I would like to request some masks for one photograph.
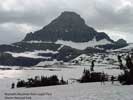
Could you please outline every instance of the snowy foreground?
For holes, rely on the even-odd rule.
[[[80,79],[83,73],[84,68],[85,69],[90,69],[91,64],[86,62],[83,60],[80,65],[74,65],[67,63],[62,65],[58,65],[58,63],[48,67],[41,67],[37,66],[31,67],[30,68],[26,67],[22,68],[23,67],[18,67],[0,66],[1,70],[0,71],[0,100],[133,100],[133,94],[132,96],[133,90],[133,86],[131,85],[127,86],[123,86],[121,85],[117,82],[113,85],[112,86],[111,82],[107,82],[105,85],[101,85],[101,83],[83,83],[81,84],[76,82],[75,79]],[[59,79],[64,78],[64,80],[68,80],[69,85],[62,85],[45,87],[29,88],[19,88],[11,89],[11,85],[13,81],[16,85],[16,82],[20,79],[28,80],[26,79],[29,78],[37,76],[43,76],[41,75],[46,76],[57,75]],[[110,76],[112,75],[117,76],[124,72],[118,68],[118,64],[117,63],[109,64],[107,61],[103,60],[101,64],[96,62],[94,70],[96,71],[94,72],[103,72],[109,75]],[[5,69],[2,70],[2,68],[10,68],[9,70]],[[73,60],[77,60],[80,58],[77,58]],[[100,59],[96,59],[96,61],[101,59],[99,58]],[[112,55],[111,58],[113,58]]]
[[[2,90],[0,94],[1,99],[0,100],[5,100],[5,97],[16,97],[22,100],[22,98],[26,97],[30,99],[23,99],[26,100],[133,100],[133,94],[132,96],[133,91],[133,87],[132,85],[128,86],[122,86],[118,83],[116,81],[114,85],[113,85],[109,82],[104,85],[101,85],[101,83],[81,83],[83,84],[76,83],[67,85],[57,86],[45,87],[31,88],[27,89],[25,88],[15,89],[11,90],[11,89],[6,90]],[[11,95],[11,93],[20,93],[17,95]],[[15,100],[17,99],[13,99],[11,100]]]
[[[133,91],[133,87],[132,85],[128,86],[122,86],[117,82],[116,81],[114,85],[112,85],[111,82],[107,82],[105,85],[101,85],[101,83],[81,83],[83,84],[78,83],[72,79],[79,79],[82,75],[84,68],[88,70],[90,65],[85,66],[75,65],[68,65],[66,66],[54,66],[46,68],[38,67],[27,68],[19,69],[16,67],[15,67],[11,70],[0,70],[0,100],[133,100],[133,94],[132,96]],[[13,82],[17,83],[15,82],[19,79],[25,79],[36,76],[36,75],[40,75],[38,76],[45,75],[49,76],[52,75],[58,75],[59,79],[60,78],[63,76],[65,80],[68,80],[69,84],[67,85],[62,85],[45,87],[29,88],[20,88],[10,89],[11,87],[11,83]],[[122,73],[122,71],[116,68],[118,67],[114,65],[109,65],[103,64],[101,65],[96,65],[95,70],[97,72],[103,72],[103,71],[109,75],[112,75],[117,76]]]

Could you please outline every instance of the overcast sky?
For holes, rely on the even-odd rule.
[[[81,15],[85,20],[87,25],[91,26],[97,30],[106,32],[112,39],[116,40],[119,38],[123,38],[127,40],[129,42],[133,42],[133,0],[0,0],[0,44],[6,43],[10,43],[22,40],[24,37],[28,32],[32,32],[39,29],[43,27],[47,24],[53,19],[60,15],[61,12],[66,11],[73,11]]]

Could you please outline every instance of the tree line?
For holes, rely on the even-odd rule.
[[[66,81],[64,81],[63,76],[60,81],[56,75],[52,75],[54,76],[47,77],[43,76],[39,77],[40,76],[35,76],[34,78],[30,78],[26,80],[28,81],[23,80],[19,80],[17,83],[16,87],[18,88],[23,87],[27,87],[27,88],[31,87],[35,87],[48,86],[57,85],[61,85],[68,84],[68,82]]]

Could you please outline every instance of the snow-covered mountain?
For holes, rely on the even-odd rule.
[[[84,20],[81,16],[74,12],[70,12],[66,11],[59,16],[50,23],[41,29],[32,33],[27,34],[23,40],[19,42],[11,44],[12,45],[0,45],[0,65],[4,65],[31,66],[43,61],[49,60],[52,61],[55,59],[61,61],[67,62],[82,54],[97,53],[105,52],[110,49],[116,49],[127,46],[128,45],[125,40],[121,39],[117,41],[113,41],[106,33],[102,32],[98,32],[93,28],[87,25],[86,24]],[[52,51],[53,52],[48,52],[48,51]],[[55,52],[57,53],[52,53]]]

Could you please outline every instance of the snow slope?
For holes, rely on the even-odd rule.
[[[133,86],[120,86],[120,84],[116,83],[114,84],[116,85],[111,85],[111,83],[106,83],[106,85],[101,85],[101,83],[92,83],[80,84],[76,82],[73,80],[71,79],[79,79],[81,76],[85,67],[85,69],[90,69],[90,66],[70,65],[66,65],[63,67],[65,68],[54,65],[52,67],[46,68],[39,67],[25,68],[20,70],[16,69],[10,70],[0,70],[0,100],[6,100],[5,97],[14,97],[14,96],[6,96],[5,93],[16,93],[23,94],[21,95],[15,95],[15,97],[27,97],[31,97],[31,99],[23,99],[26,100],[132,100],[133,98],[133,94],[132,96],[133,90]],[[20,79],[26,79],[31,77],[40,76],[42,75],[47,76],[56,75],[61,79],[62,75],[64,79],[64,80],[68,80],[69,84],[68,85],[58,86],[43,87],[31,88],[22,88],[16,89],[18,88],[12,89],[10,89],[12,81],[13,82],[15,82]],[[107,75],[112,75],[117,76],[121,73],[124,72],[118,69],[111,69],[114,67],[118,68],[116,67],[118,66],[108,65],[102,65],[98,64],[100,65],[96,65],[94,69],[96,73],[97,72],[104,72],[109,74]],[[28,94],[34,93],[34,95],[23,95],[25,93]],[[17,99],[13,99],[11,100],[15,100]]]
[[[69,66],[65,65],[64,68],[62,65],[61,67],[57,65],[58,66],[54,65],[53,66],[45,68],[39,67],[24,68],[22,69],[17,68],[13,68],[13,70],[0,70],[0,86],[4,88],[4,89],[9,88],[10,88],[10,86],[12,82],[16,82],[18,79],[22,79],[27,80],[25,79],[37,76],[43,76],[41,75],[46,76],[57,75],[60,80],[62,76],[65,79],[63,80],[68,80],[69,83],[73,83],[73,79],[80,79],[83,73],[83,70],[86,69],[90,69],[90,68],[89,64],[88,66],[72,65],[67,65]],[[112,75],[117,76],[123,72],[122,70],[117,69],[115,69],[119,67],[112,65],[96,65],[94,69],[96,73],[97,72],[104,72],[108,74],[108,75]]]
[[[54,43],[59,44],[60,44],[64,45],[69,46],[76,49],[83,50],[87,48],[88,47],[95,47],[97,45],[102,45],[109,44],[113,44],[111,42],[105,39],[98,41],[96,41],[95,37],[92,41],[84,42],[75,42],[69,41],[59,40]]]
[[[50,65],[48,66],[52,65],[51,66],[60,62],[55,59],[51,61],[42,61],[36,65],[34,66],[44,66],[42,67],[46,66]]]
[[[112,64],[113,65],[114,64],[119,65],[118,61],[117,54],[113,53],[109,53],[108,55],[105,53],[99,53],[95,54],[91,54],[89,55],[83,54],[79,55],[79,56],[72,60],[73,63],[78,62],[78,64],[83,65],[87,65],[91,64],[92,60],[95,60],[95,64],[97,65],[102,64]]]
[[[5,100],[4,97],[5,97],[4,93],[17,93],[21,94],[21,95],[17,95],[16,97],[23,97],[27,96],[32,98],[29,100],[133,100],[133,94],[132,96],[133,91],[133,87],[132,85],[128,86],[121,86],[120,84],[116,83],[113,85],[110,84],[112,83],[106,83],[105,85],[101,85],[101,83],[86,83],[80,84],[76,83],[78,84],[72,84],[61,86],[42,87],[36,88],[32,88],[24,89],[26,88],[15,89],[11,90],[11,89],[6,90],[2,90],[0,93],[1,100]],[[23,93],[27,94],[25,93],[29,94],[34,93],[34,95],[22,95],[22,94],[25,94]]]
[[[21,41],[27,43],[32,43],[30,44],[35,43],[53,43],[49,41],[40,41],[42,40],[38,41],[33,40],[31,41]]]
[[[47,49],[46,51],[42,50],[36,50],[32,52],[27,52],[29,51],[20,53],[9,52],[5,52],[10,54],[14,57],[22,57],[35,58],[42,58],[49,59],[49,57],[38,56],[39,53],[50,53],[54,54],[58,53],[58,51],[54,51],[50,50]]]

